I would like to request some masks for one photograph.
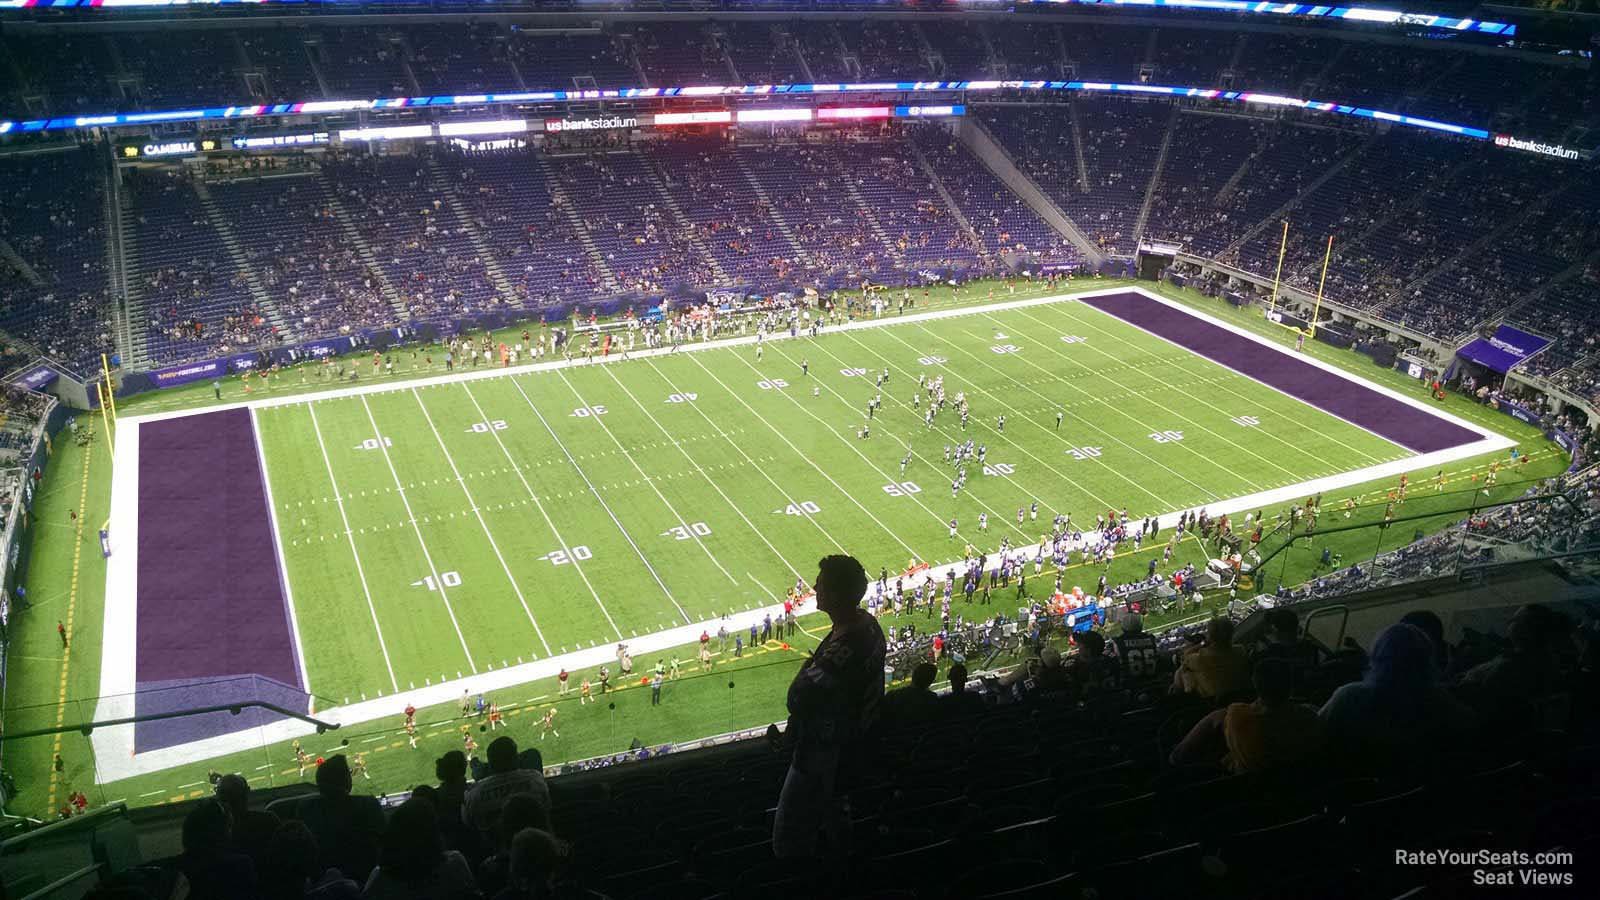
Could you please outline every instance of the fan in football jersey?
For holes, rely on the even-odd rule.
[[[1159,655],[1156,639],[1143,631],[1142,615],[1130,614],[1123,619],[1123,632],[1112,641],[1123,677],[1129,680],[1142,680],[1154,678],[1159,674]]]

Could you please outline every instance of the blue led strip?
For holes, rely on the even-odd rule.
[[[0,121],[0,134],[37,132],[217,119],[242,119],[287,115],[308,115],[361,110],[424,107],[475,107],[537,102],[566,103],[603,99],[700,98],[800,94],[825,95],[867,92],[913,92],[1019,90],[1050,91],[1091,91],[1154,94],[1296,108],[1368,118],[1483,140],[1490,139],[1490,133],[1483,129],[1341,104],[1260,93],[1186,87],[1096,82],[986,80],[979,81],[717,86],[681,88],[637,88],[582,91],[550,91],[309,102],[117,114],[92,115],[21,121]]]
[[[1368,7],[1341,7],[1292,3],[1254,2],[1250,0],[1019,0],[1028,4],[1073,4],[1170,8],[1249,14],[1267,14],[1321,17],[1387,24],[1401,24],[1500,35],[1515,35],[1517,25]],[[136,8],[226,5],[336,5],[342,0],[0,0],[0,9],[47,8]],[[464,10],[489,3],[460,3]],[[373,5],[384,6],[382,0]]]
[[[1027,4],[1120,6],[1170,8],[1249,14],[1270,14],[1329,18],[1381,24],[1398,24],[1506,36],[1516,35],[1518,26],[1513,24],[1369,7],[1345,7],[1291,3],[1253,2],[1249,0],[1019,0]]]

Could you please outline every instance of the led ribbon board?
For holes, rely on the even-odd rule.
[[[1385,24],[1397,24],[1507,36],[1516,34],[1517,25],[1422,13],[1364,7],[1343,7],[1290,3],[1248,2],[1244,0],[1020,0],[1031,5],[1085,5],[1151,8],[1166,8],[1247,14],[1270,14],[1337,19]],[[0,9],[49,8],[137,8],[228,5],[337,5],[340,0],[0,0]],[[384,6],[383,0],[369,1],[367,5]],[[468,2],[459,4],[464,7],[487,5]]]
[[[1290,3],[1248,2],[1244,0],[1020,0],[1031,5],[1084,5],[1153,8],[1167,8],[1248,14],[1269,14],[1326,18],[1371,23],[1409,25],[1439,29],[1507,36],[1517,34],[1516,24],[1483,21],[1472,19],[1366,7],[1344,7]]]
[[[1490,132],[1484,129],[1343,104],[1252,92],[1158,85],[1065,81],[980,80],[976,81],[881,82],[858,84],[816,84],[717,86],[686,88],[635,88],[577,91],[553,91],[308,102],[66,117],[21,121],[0,121],[0,134],[22,133],[205,120],[245,119],[365,110],[472,107],[536,103],[571,103],[597,100],[660,99],[678,97],[720,97],[845,94],[868,92],[924,93],[938,92],[1035,91],[1090,91],[1150,94],[1281,106],[1374,119],[1481,140],[1490,140]],[[726,124],[735,120],[733,110],[655,114],[655,125]],[[959,105],[861,107],[896,116],[962,115],[965,108]],[[820,107],[814,113],[818,120],[843,116]],[[388,129],[355,129],[373,135]]]

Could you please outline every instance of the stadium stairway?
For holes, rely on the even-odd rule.
[[[245,252],[229,219],[210,192],[204,179],[198,178],[194,180],[195,193],[208,220],[217,231],[221,241],[238,271],[243,274],[250,297],[274,327],[285,343],[291,343],[299,339],[298,333],[283,315],[273,298],[261,283],[257,269]]]
[[[700,230],[691,226],[691,221],[678,202],[658,164],[649,155],[640,154],[641,168],[648,173],[653,182],[653,186],[663,205],[672,215],[675,225],[686,237],[688,241],[706,260],[711,271],[715,276],[719,284],[728,283],[728,275],[715,254],[711,253],[702,238]]]
[[[436,156],[431,154],[427,157],[426,168],[443,202],[443,208],[455,221],[455,226],[465,232],[482,260],[491,283],[504,303],[514,304],[518,295],[499,263],[500,256],[493,251],[485,235],[462,206],[459,193],[450,188],[451,180],[443,170]]]
[[[535,154],[533,158],[534,164],[540,167],[543,180],[550,194],[552,205],[564,215],[590,259],[595,268],[601,275],[603,287],[610,294],[621,293],[621,286],[602,252],[579,215],[571,199],[567,194],[543,154]]]
[[[961,229],[971,241],[974,247],[983,247],[983,242],[938,173],[929,161],[914,139],[907,142],[918,164]]]
[[[323,185],[325,195],[346,238],[355,249],[366,269],[375,280],[394,313],[397,321],[405,320],[409,315],[400,294],[391,281],[371,247],[357,228],[335,185],[325,181]]]
[[[901,268],[905,267],[906,261],[904,252],[883,228],[878,217],[873,208],[862,195],[855,180],[847,178],[844,183],[846,193],[858,206],[875,237],[888,248],[890,256]]]
[[[1379,135],[1374,133],[1361,142],[1354,150],[1343,155],[1337,162],[1329,166],[1288,200],[1252,225],[1218,254],[1218,258],[1229,258],[1264,229],[1281,221],[1308,196],[1332,179],[1350,165],[1379,140]],[[1218,194],[1229,193],[1237,187],[1237,181],[1233,181]],[[1234,177],[1241,178],[1245,172],[1245,166]],[[1287,124],[1280,129],[1279,134],[1288,129]]]
[[[1090,181],[1087,164],[1083,148],[1083,139],[1076,100],[1069,98],[1067,105],[1067,111],[1074,152],[1074,157],[1077,174],[1077,185],[1079,190],[1086,192],[1090,189]]]
[[[1161,182],[1165,165],[1181,113],[1181,107],[1175,104],[1172,108],[1168,125],[1164,132],[1162,140],[1142,202],[1134,224],[1134,245],[1136,249],[1142,240],[1152,204]]]
[[[964,117],[958,126],[957,134],[960,140],[997,178],[1014,192],[1048,224],[1075,246],[1089,260],[1098,264],[1106,258],[1100,250],[1025,173],[1018,168],[1003,147],[980,121],[971,117]]]
[[[1502,218],[1497,226],[1474,241],[1463,246],[1452,255],[1379,302],[1380,309],[1414,295],[1439,276],[1452,270],[1468,260],[1475,260],[1480,252],[1491,245],[1494,241],[1520,225],[1547,207],[1566,186],[1564,180],[1554,179],[1550,188],[1531,202],[1525,204],[1519,214]]]
[[[746,157],[734,153],[734,162],[764,209],[773,210],[772,221],[777,230],[793,248],[794,256],[806,267],[812,269],[817,267],[815,260],[808,254],[792,229],[788,221],[773,204],[770,196],[759,180],[750,169]],[[797,44],[794,52],[799,53]]]

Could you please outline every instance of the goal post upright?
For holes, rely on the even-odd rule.
[[[1331,249],[1333,242],[1333,235],[1329,234],[1328,238],[1324,261],[1318,287],[1317,295],[1312,317],[1309,327],[1310,336],[1314,338],[1320,313],[1320,306],[1323,298],[1326,276],[1331,256]]]
[[[1277,263],[1271,295],[1269,299],[1269,311],[1275,311],[1276,305],[1279,295],[1282,267],[1286,251],[1287,236],[1289,228],[1289,222],[1286,218],[1283,222],[1282,236],[1280,243],[1280,252]]]

